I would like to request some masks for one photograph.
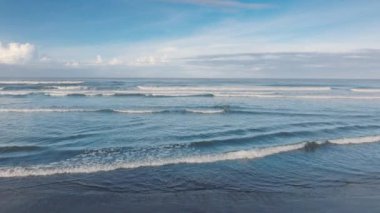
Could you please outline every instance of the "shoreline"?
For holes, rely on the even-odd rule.
[[[189,212],[380,212],[380,195],[377,193],[380,187],[376,184],[350,184],[343,187],[315,189],[312,188],[308,189],[297,190],[293,193],[239,192],[212,190],[180,192],[143,193],[102,192],[90,190],[76,190],[58,191],[54,188],[59,185],[48,187],[39,186],[20,190],[1,191],[0,212],[85,212],[150,212],[154,210],[156,212]]]

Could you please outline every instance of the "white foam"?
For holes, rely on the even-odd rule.
[[[0,109],[0,114],[1,112],[8,113],[41,113],[62,112],[62,113],[67,112],[100,112],[103,110],[108,110],[106,109],[74,109],[54,108],[36,108],[34,109]],[[132,114],[145,114],[159,112],[161,111],[147,110],[143,110],[123,109],[109,109],[109,111]]]
[[[50,96],[61,97],[73,95],[92,96],[111,96],[119,94],[133,94],[129,91],[125,91],[105,90],[73,90],[67,89],[69,90],[48,90],[42,91],[44,94]]]
[[[210,154],[189,156],[172,158],[154,159],[150,158],[144,161],[132,162],[115,161],[114,163],[109,163],[101,164],[96,162],[92,162],[88,159],[72,159],[69,161],[56,162],[48,165],[40,165],[25,167],[0,168],[0,177],[15,177],[36,176],[40,176],[62,174],[90,173],[106,171],[110,171],[118,169],[131,169],[141,167],[152,167],[176,164],[193,164],[210,163],[222,161],[249,159],[255,159],[282,153],[303,149],[307,143],[305,142],[292,144],[284,145],[256,149],[236,151],[217,154]],[[357,137],[329,140],[330,143],[341,145],[353,144],[372,143],[380,142],[380,135],[376,136]],[[85,163],[77,165],[72,162],[85,162]],[[316,144],[324,144],[324,141],[317,141]]]
[[[312,99],[316,100],[320,99],[323,100],[328,99],[332,99],[339,100],[337,99],[345,100],[343,99],[350,100],[379,100],[380,96],[355,96],[349,95],[345,96],[339,95],[290,95],[270,94],[257,94],[251,93],[253,94],[245,93],[215,93],[214,96],[217,97],[236,97],[257,98],[269,98],[273,99],[277,98],[290,99]]]
[[[331,90],[331,87],[314,87],[282,86],[268,86],[236,87],[202,87],[180,86],[169,87],[147,86],[139,86],[137,87],[139,90],[150,91],[203,91],[205,92],[210,91],[327,91]]]
[[[23,95],[28,95],[36,93],[41,93],[41,92],[34,90],[35,91],[29,90],[1,90],[0,93],[0,95],[18,96]]]
[[[151,167],[185,163],[190,164],[209,163],[229,160],[250,159],[261,158],[270,155],[300,149],[305,146],[303,142],[298,144],[288,145],[259,149],[240,151],[209,155],[203,155],[169,159],[157,159],[140,162],[127,162],[129,163],[118,162],[110,164],[92,164],[68,166],[63,161],[61,166],[56,163],[53,165],[43,165],[28,167],[0,168],[0,177],[13,177],[36,176],[42,176],[60,174],[90,173],[105,171],[110,171],[118,169],[131,169],[141,167]]]
[[[52,86],[51,88],[58,90],[85,90],[89,88],[85,86],[84,86]]]
[[[4,84],[9,85],[13,84],[26,85],[30,85],[47,84],[80,84],[84,82],[82,81],[0,81],[0,84]]]
[[[133,91],[124,90],[126,91],[120,90],[44,90],[46,91],[42,91],[45,95],[59,97],[61,97],[73,95],[94,96],[105,96],[124,95],[132,95],[137,94],[146,95],[148,94],[142,93],[137,93]]]
[[[169,91],[161,92],[152,92],[133,90],[47,90],[43,91],[40,91],[47,95],[52,96],[67,96],[77,94],[75,95],[92,96],[109,96],[120,95],[118,96],[127,95],[141,95],[146,96],[167,97],[185,97],[192,96],[213,95],[210,93],[196,92],[192,91],[182,92]]]
[[[278,95],[271,95],[274,93],[250,93],[244,92],[246,93],[214,93],[213,95],[216,97],[239,97],[256,98],[279,98],[284,96]]]
[[[156,113],[165,112],[165,110],[160,110],[138,109],[84,109],[52,108],[41,108],[19,109],[1,109],[0,107],[0,113],[37,113],[37,112],[41,113],[62,112],[100,112],[106,110],[107,110],[119,113],[134,114],[151,114]],[[211,114],[222,113],[225,111],[222,109],[185,109],[186,112],[202,114]]]
[[[325,95],[311,94],[307,95],[291,94],[286,95],[284,94],[278,94],[271,92],[255,92],[249,91],[235,92],[226,92],[204,91],[161,91],[157,92],[136,90],[89,90],[84,87],[77,87],[61,87],[60,89],[44,90],[0,90],[0,95],[19,96],[23,95],[42,94],[49,96],[59,97],[63,97],[72,95],[87,96],[100,96],[129,95],[157,96],[160,97],[177,97],[200,96],[226,97],[230,97],[263,98],[270,98],[299,99],[326,99],[369,100],[379,100],[380,96],[340,95]]]
[[[366,93],[380,93],[380,89],[369,89],[359,88],[355,88],[350,90],[353,92]]]
[[[145,93],[139,93],[148,96],[167,97],[186,97],[195,96],[199,96],[214,95],[211,93],[203,92],[205,93],[199,92],[188,92],[184,93],[172,92],[168,92],[152,93],[148,93],[144,92]]]
[[[113,111],[121,113],[134,114],[145,114],[158,113],[162,111],[157,110],[134,110],[130,109],[126,110],[126,109],[124,110],[115,110]]]
[[[287,98],[304,99],[335,99],[360,100],[375,100],[380,99],[380,96],[348,96],[330,95],[302,95],[295,95],[293,96],[279,96],[277,97]]]
[[[54,89],[52,90],[2,90],[0,91],[0,95],[17,96],[23,95],[42,94],[50,96],[66,96],[74,94],[77,94],[90,95],[94,93],[95,95],[97,94],[101,94],[101,92],[94,92],[90,90],[86,91],[87,90],[80,90],[64,89],[58,90],[60,89]]]
[[[334,144],[338,144],[342,145],[347,144],[354,144],[371,143],[380,142],[380,135],[378,136],[372,136],[362,137],[350,138],[346,138],[331,140],[329,142]]]
[[[191,113],[206,114],[218,114],[226,112],[222,109],[186,109],[186,111]]]
[[[61,91],[57,90],[55,91],[43,91],[44,94],[50,96],[59,97],[63,97],[73,95],[93,96],[105,95],[107,94],[100,91],[83,91],[69,90],[65,90]]]

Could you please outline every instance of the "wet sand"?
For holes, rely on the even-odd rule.
[[[18,180],[1,180],[0,203],[0,212],[79,212],[202,212],[362,212],[380,212],[380,188],[378,184],[353,184],[332,188],[323,188],[295,189],[292,193],[244,192],[240,192],[224,190],[201,190],[177,192],[136,192],[96,189],[96,185],[86,189],[71,184],[65,181],[42,183],[44,181],[31,181],[26,178]]]

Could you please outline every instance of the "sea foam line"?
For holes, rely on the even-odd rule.
[[[4,169],[0,169],[0,177],[14,177],[37,176],[42,176],[60,174],[92,173],[110,171],[118,169],[132,169],[142,167],[154,167],[175,164],[182,164],[180,163],[192,164],[209,163],[228,160],[249,159],[260,158],[278,153],[301,149],[305,145],[301,143],[298,144],[252,150],[240,151],[211,155],[206,155],[169,159],[159,159],[142,162],[137,162],[125,163],[121,162],[110,164],[81,165],[70,167],[62,167],[51,165],[44,166],[44,165],[29,167],[17,167]]]
[[[85,86],[51,86],[50,88],[57,90],[70,90],[68,91],[73,90],[86,90],[89,88]]]
[[[147,91],[157,91],[161,92],[166,91],[327,91],[331,90],[331,87],[309,87],[289,86],[267,86],[235,87],[201,87],[181,86],[167,87],[161,86],[163,87],[155,86],[138,86],[136,87],[140,90]]]
[[[157,109],[158,110],[150,109],[80,109],[50,108],[41,108],[19,109],[8,109],[0,108],[0,113],[51,113],[55,112],[59,113],[74,112],[102,112],[107,113],[105,112],[113,113],[138,114],[142,114],[165,113],[184,113],[205,114],[216,114],[223,113],[227,110],[223,109],[161,109],[163,110]]]
[[[47,84],[78,84],[85,83],[82,81],[0,81],[0,84],[9,85],[13,85],[11,84],[18,85],[30,85]]]
[[[355,88],[350,90],[353,92],[366,93],[380,93],[380,89],[373,89],[359,88]]]
[[[218,114],[223,113],[226,111],[223,109],[185,109],[186,112],[194,113],[205,114]]]
[[[350,144],[358,144],[369,143],[380,142],[380,135],[376,136],[369,136],[363,137],[349,138],[345,138],[332,140],[328,141],[333,144],[341,145]]]
[[[60,108],[54,109],[44,108],[41,108],[37,109],[0,109],[0,112],[17,113],[49,113],[56,112],[60,113],[71,112],[111,112],[120,113],[137,114],[156,113],[162,111],[156,110],[145,110],[121,109],[58,109]]]
[[[225,92],[205,91],[201,92],[187,91],[158,91],[154,92],[150,91],[136,91],[132,90],[128,91],[102,90],[74,90],[74,88],[62,89],[50,90],[0,90],[0,96],[15,96],[38,95],[43,95],[55,97],[78,96],[134,96],[157,97],[211,97],[240,98],[244,97],[249,98],[269,98],[292,99],[301,99],[322,100],[326,99],[357,100],[379,100],[380,96],[363,96],[345,95],[347,96],[339,95],[294,95],[276,94],[268,92]]]
[[[135,96],[158,97],[189,97],[193,96],[197,97],[201,96],[208,97],[213,97],[213,93],[195,92],[166,92],[152,93],[140,91],[128,90],[123,91],[121,90],[87,90],[87,87],[76,87],[56,87],[56,89],[46,90],[1,90],[0,95],[9,96],[32,95],[36,94],[56,97],[77,96]]]
[[[153,167],[177,164],[193,164],[212,163],[222,161],[249,159],[254,159],[261,158],[282,153],[304,149],[307,151],[313,150],[322,145],[332,144],[341,145],[355,144],[372,143],[380,142],[380,135],[375,136],[370,136],[349,138],[335,139],[326,141],[306,142],[269,147],[256,149],[236,151],[216,154],[209,154],[175,158],[165,159],[153,159],[137,162],[123,162],[117,161],[113,163],[105,164],[89,163],[81,165],[68,165],[63,162],[61,166],[58,162],[47,165],[40,165],[24,167],[0,168],[0,177],[16,177],[37,176],[41,176],[63,174],[74,174],[87,173],[104,172],[119,169],[132,169],[142,167]]]

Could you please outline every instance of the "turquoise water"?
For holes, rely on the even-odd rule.
[[[3,189],[17,188],[31,180],[66,180],[70,178],[71,190],[85,190],[115,191],[119,193],[156,192],[179,192],[199,190],[225,190],[237,192],[297,192],[301,189],[342,187],[350,183],[361,184],[376,183],[380,176],[380,80],[265,80],[147,79],[84,79],[6,80],[2,79],[0,84],[0,178]]]

